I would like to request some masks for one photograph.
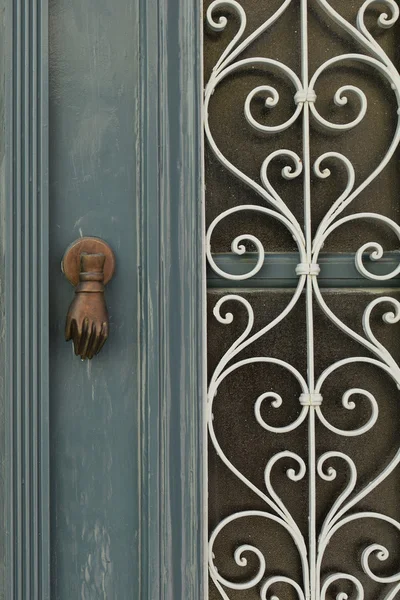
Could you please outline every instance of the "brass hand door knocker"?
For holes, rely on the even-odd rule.
[[[108,313],[104,296],[104,287],[109,282],[113,275],[115,267],[115,257],[110,247],[101,238],[89,237],[83,237],[71,244],[66,251],[62,261],[62,271],[70,282],[75,288],[75,296],[68,310],[65,329],[65,341],[73,340],[75,354],[84,359],[92,359],[94,355],[98,354],[108,337],[109,329]]]

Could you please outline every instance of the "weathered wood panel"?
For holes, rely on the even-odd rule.
[[[78,598],[87,600],[139,598],[139,567],[138,540],[140,504],[139,500],[138,347],[138,244],[137,235],[139,51],[138,26],[139,11],[137,0],[52,0],[49,5],[50,175],[50,312],[51,536],[51,576],[52,598],[63,600]],[[110,317],[110,337],[100,354],[91,361],[83,362],[73,355],[72,344],[64,342],[64,322],[74,290],[60,272],[60,260],[67,246],[81,235],[100,236],[110,244],[116,255],[116,274],[105,290]]]

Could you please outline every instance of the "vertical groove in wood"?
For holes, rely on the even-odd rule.
[[[48,526],[43,517],[48,520],[49,475],[48,460],[48,252],[47,114],[47,0],[7,0],[7,24],[10,59],[6,71],[6,80],[8,84],[6,110],[7,151],[5,248],[7,247],[5,293],[6,350],[4,365],[7,408],[6,416],[7,422],[6,458],[7,462],[7,598],[14,600],[45,600],[49,598],[49,543]]]
[[[39,100],[37,80],[38,74],[38,53],[40,53],[40,46],[38,46],[38,2],[34,1],[31,6],[32,39],[31,44],[32,68],[31,101],[32,153],[31,175],[32,195],[32,240],[31,244],[33,256],[41,256],[37,240],[38,228],[38,213],[39,207],[38,198],[35,192],[38,188],[38,180],[37,176],[38,164],[37,158],[38,150],[38,115],[42,112],[37,110]],[[39,458],[38,445],[34,444],[32,454],[32,514],[38,516],[33,519],[31,553],[32,551],[32,587],[34,591],[33,600],[40,600],[39,579],[38,575],[39,569],[39,554],[40,550],[39,539],[40,528],[39,523],[40,516],[39,509],[39,477],[38,464]],[[32,314],[37,316],[37,327],[33,321],[31,351],[31,376],[34,380],[35,374],[39,372],[36,349],[38,345],[38,329],[41,325],[38,312],[38,298],[39,288],[38,284],[40,275],[39,267],[40,261],[36,260],[32,264],[32,302]],[[39,398],[38,389],[40,382],[32,387],[32,423],[36,426],[38,433],[38,439],[40,439],[40,432],[38,426],[38,406]]]

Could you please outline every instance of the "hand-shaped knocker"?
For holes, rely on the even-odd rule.
[[[82,359],[90,359],[100,351],[108,337],[109,328],[108,313],[104,296],[104,286],[112,277],[115,266],[115,258],[109,246],[99,238],[81,238],[72,244],[67,250],[63,258],[62,267],[64,274],[75,287],[75,296],[68,310],[65,331],[66,341],[73,340],[75,354],[81,356]]]

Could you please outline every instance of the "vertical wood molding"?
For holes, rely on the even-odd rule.
[[[203,356],[205,281],[203,257],[202,189],[201,76],[201,6],[197,0],[141,0],[142,99],[141,108],[141,222],[138,229],[141,270],[139,281],[141,292],[141,371],[140,400],[142,429],[141,442],[141,516],[140,553],[142,562],[141,598],[204,600],[207,596],[205,581],[204,538],[206,519],[204,512],[204,428],[203,423],[204,371]]]
[[[45,600],[49,598],[49,523],[48,376],[48,157],[47,146],[48,126],[47,103],[47,0],[7,0],[5,16],[7,65],[5,70],[6,104],[5,108],[6,162],[4,203],[5,207],[4,247],[5,251],[5,353],[1,360],[4,373],[6,436],[6,598],[10,600]]]

